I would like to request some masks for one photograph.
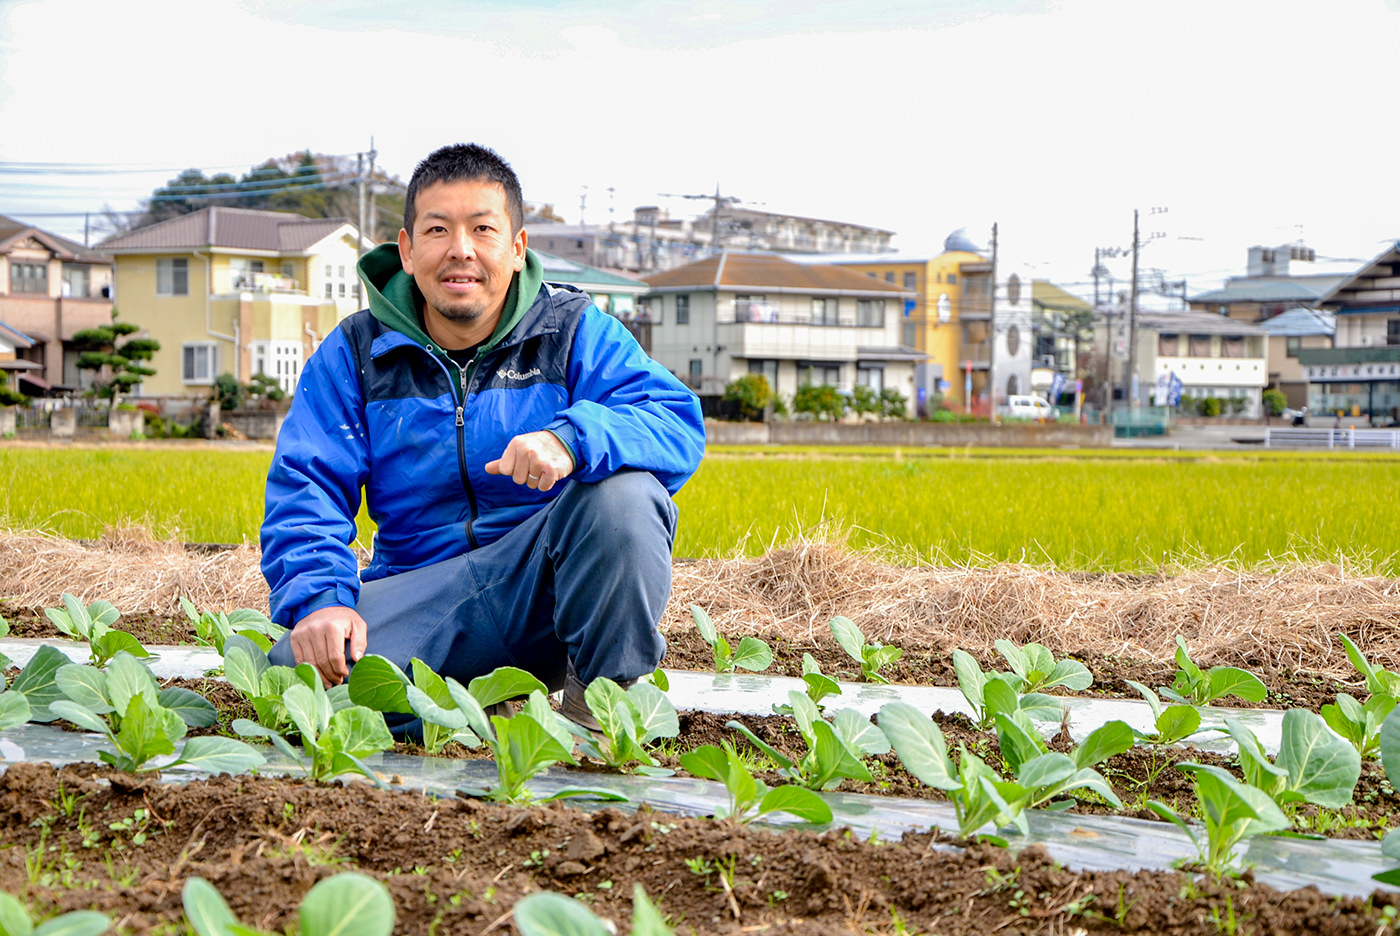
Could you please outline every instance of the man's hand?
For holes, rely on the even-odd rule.
[[[297,663],[310,663],[318,672],[327,688],[342,682],[347,678],[349,671],[346,659],[346,641],[349,641],[351,659],[358,661],[364,654],[367,642],[367,625],[354,609],[338,606],[329,606],[318,609],[295,623],[291,635],[291,646]]]
[[[574,461],[567,448],[552,432],[542,430],[514,437],[507,446],[501,457],[486,464],[484,469],[488,474],[509,475],[516,484],[522,484],[546,493],[559,481],[568,477],[574,471]]]

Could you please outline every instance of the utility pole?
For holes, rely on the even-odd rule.
[[[1136,409],[1138,402],[1136,364],[1137,351],[1136,342],[1136,324],[1138,297],[1138,265],[1140,244],[1139,239],[1139,212],[1135,208],[1132,250],[1132,280],[1130,286],[1129,323],[1128,373],[1126,379],[1131,396],[1130,409]]]
[[[357,153],[357,173],[358,207],[357,242],[357,257],[362,257],[364,253],[364,231],[366,220],[366,197],[364,167],[364,153]]]
[[[371,137],[371,147],[368,155],[369,161],[369,181],[368,192],[369,198],[367,216],[371,243],[378,239],[374,236],[377,225],[376,220],[375,190],[373,182],[375,169],[375,160],[377,156],[373,137]]]
[[[717,254],[720,248],[719,237],[719,214],[721,202],[719,183],[717,182],[714,198],[714,213],[712,219],[712,250]]]
[[[995,367],[997,334],[996,321],[997,258],[998,250],[998,225],[995,221],[992,228],[991,253],[991,269],[989,299],[989,327],[990,337],[988,355],[988,372],[989,400],[992,411],[989,415],[995,418],[997,394]]]

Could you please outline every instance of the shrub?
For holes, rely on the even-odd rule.
[[[254,374],[245,387],[246,395],[251,398],[272,401],[283,401],[286,397],[286,393],[281,387],[276,378],[266,374]]]
[[[808,384],[798,389],[793,398],[793,410],[798,413],[807,413],[818,419],[838,420],[844,413],[848,402],[835,387],[824,385],[814,385]]]
[[[238,409],[242,406],[246,394],[246,390],[233,374],[225,372],[216,377],[213,385],[215,398],[219,401],[221,410],[226,412]]]
[[[1222,402],[1219,398],[1213,397],[1206,397],[1197,401],[1197,409],[1199,414],[1206,417],[1218,417],[1222,411]]]
[[[880,392],[880,399],[882,408],[881,415],[891,418],[904,419],[908,412],[908,399],[898,391],[887,386]]]
[[[759,420],[767,407],[774,399],[774,394],[765,376],[758,374],[746,374],[728,383],[725,389],[724,400],[737,406],[741,418],[749,420]]]
[[[1238,415],[1244,411],[1247,405],[1247,400],[1240,397],[1234,397],[1229,400],[1229,406],[1231,415]]]
[[[883,410],[883,403],[877,392],[867,385],[858,385],[853,388],[849,404],[851,409],[858,415],[881,415]]]
[[[8,374],[0,371],[0,406],[25,405],[29,404],[29,397],[8,387]]]
[[[950,410],[940,408],[932,412],[929,417],[929,421],[935,423],[954,423],[959,421],[958,416]]]
[[[1262,400],[1266,413],[1270,416],[1281,416],[1287,407],[1287,399],[1283,392],[1273,387],[1262,392]]]

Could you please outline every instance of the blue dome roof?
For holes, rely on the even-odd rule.
[[[982,255],[982,248],[970,241],[965,232],[966,228],[959,228],[950,234],[944,241],[944,252],[966,252]]]

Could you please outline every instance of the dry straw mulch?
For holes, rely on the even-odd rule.
[[[989,650],[995,639],[1042,643],[1057,653],[1088,651],[1114,656],[1169,661],[1179,633],[1187,640],[1198,663],[1241,665],[1265,672],[1296,668],[1337,676],[1354,676],[1336,634],[1342,631],[1363,646],[1374,662],[1400,671],[1400,580],[1336,564],[1283,563],[1266,567],[1203,565],[1150,575],[1091,574],[1020,564],[962,567],[898,565],[848,548],[839,537],[801,537],[760,557],[676,561],[672,597],[661,625],[666,631],[690,628],[689,604],[705,607],[723,632],[807,640],[827,636],[826,623],[837,613],[852,618],[873,639],[915,651]],[[268,608],[268,589],[259,569],[259,550],[249,545],[218,551],[188,549],[179,543],[155,540],[144,528],[111,529],[98,541],[82,543],[28,531],[0,531],[0,598],[20,609],[55,606],[65,590],[89,601],[104,597],[126,612],[180,617],[179,596],[209,609]]]

